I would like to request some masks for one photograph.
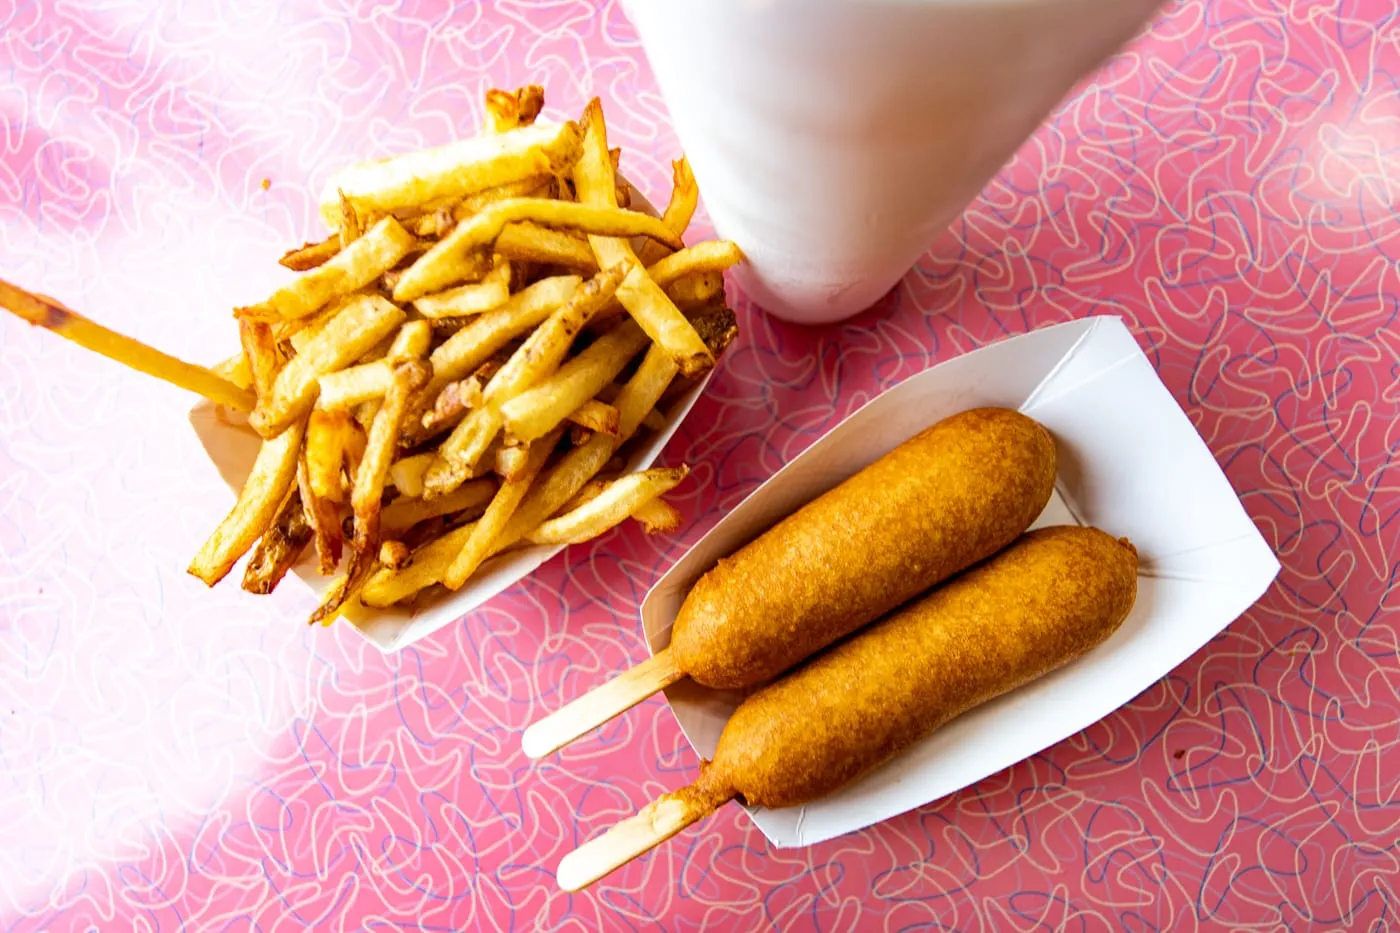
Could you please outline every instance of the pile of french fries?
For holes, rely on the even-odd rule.
[[[236,505],[193,558],[188,571],[213,586],[250,550],[242,586],[253,593],[269,593],[310,547],[323,575],[336,577],[310,621],[328,623],[352,603],[378,609],[411,601],[433,586],[460,589],[493,556],[518,547],[583,542],[632,517],[653,532],[675,530],[681,515],[661,497],[687,476],[687,466],[623,473],[629,447],[664,425],[659,412],[702,378],[738,332],[723,291],[722,271],[743,258],[732,242],[682,243],[699,195],[685,159],[675,162],[672,196],[661,218],[631,208],[631,190],[618,173],[619,149],[609,150],[601,105],[594,99],[578,122],[539,123],[544,92],[535,86],[486,95],[487,124],[479,135],[437,148],[349,166],[331,179],[320,205],[332,235],[287,253],[280,262],[301,275],[259,304],[235,309],[243,352],[211,369],[188,364],[88,320],[54,301],[0,282],[0,306],[114,359],[244,412],[263,443]]]

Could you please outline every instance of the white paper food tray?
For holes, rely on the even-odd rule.
[[[1130,617],[1109,641],[1071,665],[957,719],[890,763],[836,794],[806,807],[748,810],[763,834],[778,847],[808,845],[866,827],[964,788],[1089,726],[1152,685],[1233,621],[1265,591],[1280,568],[1205,444],[1158,377],[1125,325],[1115,317],[1094,317],[1011,338],[937,365],[878,396],[818,440],[731,511],[657,582],[641,605],[644,628],[652,653],[668,645],[672,623],[695,578],[763,530],[923,429],[949,415],[978,405],[1016,408],[1046,425],[1056,437],[1058,460],[1057,494],[1037,524],[1082,523],[1131,539],[1141,555],[1138,601]],[[739,695],[713,691],[686,680],[665,693],[688,740],[700,755],[709,759]]]
[[[412,609],[370,609],[357,605],[346,610],[343,617],[383,652],[394,652],[429,635],[466,614],[525,577],[564,549],[565,545],[528,547],[487,561],[467,585],[454,593],[437,588],[421,597]],[[251,469],[261,442],[243,418],[224,411],[206,401],[191,409],[189,420],[215,467],[236,496]],[[665,414],[665,427],[635,452],[625,465],[628,471],[649,469],[710,382],[712,372],[680,398]],[[292,573],[320,597],[336,577],[321,577],[310,549]],[[633,209],[659,217],[653,204],[633,186]],[[242,562],[230,576],[241,574]],[[226,580],[222,585],[237,585]]]

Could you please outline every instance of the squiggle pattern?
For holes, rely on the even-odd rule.
[[[651,540],[631,527],[560,557],[483,609],[415,648],[385,659],[344,628],[310,631],[298,623],[312,601],[289,587],[268,601],[201,587],[181,570],[228,500],[182,419],[189,399],[0,317],[0,926],[7,930],[957,930],[962,931],[1383,930],[1395,927],[1400,866],[1400,588],[1400,329],[1395,326],[1400,285],[1400,51],[1394,0],[1182,0],[1070,98],[881,307],[844,326],[807,332],[743,310],[744,335],[665,458],[698,466],[680,499],[689,519],[682,535]],[[695,774],[695,757],[657,700],[554,759],[531,768],[517,748],[522,726],[642,654],[635,609],[648,584],[726,509],[843,415],[900,378],[1001,336],[1102,311],[1126,317],[1285,565],[1263,601],[1160,684],[1091,729],[949,799],[810,850],[772,851],[734,807],[577,897],[557,891],[551,869],[579,840]],[[556,117],[601,94],[631,177],[661,195],[677,145],[633,32],[615,2],[233,2],[21,0],[0,5],[0,271],[176,352],[212,362],[235,346],[228,309],[271,288],[277,254],[317,229],[312,192],[344,160],[442,140],[475,127],[486,87],[544,83]]]

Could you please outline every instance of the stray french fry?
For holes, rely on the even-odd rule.
[[[504,305],[510,298],[511,265],[509,261],[503,258],[494,263],[492,270],[481,282],[464,285],[418,299],[413,302],[414,308],[426,318],[437,319],[452,317],[464,317],[483,313]]]
[[[441,582],[451,590],[459,589],[477,569],[496,549],[496,540],[533,483],[559,439],[560,432],[556,431],[530,445],[527,461],[517,478],[502,485],[473,529],[472,533],[443,576]]]
[[[286,252],[279,260],[279,264],[293,271],[302,272],[318,267],[336,255],[341,249],[340,235],[337,233],[319,242],[313,243],[309,242],[298,248]]]
[[[590,241],[600,266],[623,264],[631,270],[617,291],[619,301],[654,341],[666,347],[673,355],[681,372],[692,376],[701,374],[714,366],[714,360],[701,338],[664,291],[649,277],[626,240],[603,236],[591,236]],[[606,130],[599,101],[595,98],[587,107],[582,148],[573,175],[580,199],[587,204],[605,207],[615,204],[614,177],[607,153]],[[672,242],[682,245],[672,233]]]
[[[310,410],[319,392],[318,377],[348,364],[359,358],[403,322],[405,313],[377,295],[354,296],[343,304],[334,318],[289,361],[281,369],[268,396],[261,399],[250,417],[250,424],[264,437],[274,436],[293,420]]]
[[[575,424],[593,432],[599,432],[615,436],[619,429],[620,416],[618,410],[613,406],[595,399],[589,399],[568,415],[568,419]]]
[[[245,591],[260,595],[266,595],[272,592],[286,573],[297,561],[311,539],[312,531],[306,523],[300,499],[296,491],[288,495],[271,526],[259,541],[245,569],[242,586]]]
[[[385,217],[331,259],[300,276],[276,292],[261,304],[241,309],[237,312],[239,316],[257,320],[280,321],[307,317],[335,299],[358,291],[392,268],[406,255],[416,242],[412,235],[391,217]]]
[[[561,366],[553,375],[511,398],[501,406],[501,411],[508,436],[516,441],[527,442],[546,433],[594,396],[617,375],[620,370],[647,345],[648,337],[634,321],[625,321]]]
[[[100,325],[68,309],[54,300],[26,291],[0,279],[0,306],[33,325],[39,326],[112,360],[205,397],[211,401],[244,412],[252,411],[255,403],[253,394],[203,367],[188,363]]]
[[[410,266],[394,288],[394,299],[401,302],[415,299],[454,284],[456,264],[460,257],[484,250],[493,245],[507,224],[528,221],[615,237],[647,236],[657,238],[678,248],[682,245],[660,220],[649,215],[618,208],[611,197],[605,204],[579,204],[544,198],[520,198],[494,203],[460,224]],[[600,261],[600,265],[614,265],[624,259],[620,254],[612,263]]]
[[[248,478],[233,509],[201,547],[190,564],[188,571],[211,587],[224,577],[240,557],[244,555],[274,519],[295,478],[305,427],[304,421],[296,421],[275,437],[263,442]]]
[[[678,237],[682,236],[688,227],[698,204],[699,190],[687,159],[683,157],[673,162],[673,187],[669,202],[663,214],[663,221]],[[648,266],[661,259],[666,254],[666,247],[653,241],[644,245],[641,252],[642,261]]]
[[[476,517],[470,513],[484,509],[496,493],[497,483],[493,478],[485,477],[467,482],[447,495],[432,499],[401,497],[383,508],[380,517],[382,534],[396,537],[419,523],[439,516]]]
[[[434,149],[406,153],[386,159],[349,166],[330,178],[321,200],[321,216],[331,226],[339,225],[338,193],[342,191],[360,212],[367,214],[396,212],[437,201],[463,197],[483,190],[540,175],[553,175],[565,170],[577,156],[578,128],[573,122],[553,126],[537,124],[500,133],[463,139]]]
[[[592,249],[584,237],[526,222],[506,224],[493,246],[498,254],[513,260],[546,264],[562,267],[588,275],[597,274],[598,264]]]
[[[423,493],[422,477],[436,456],[435,452],[429,452],[403,458],[394,462],[390,468],[390,480],[401,495],[411,498],[420,498]]]
[[[472,471],[502,426],[501,405],[507,399],[552,374],[567,353],[575,336],[596,312],[607,305],[622,279],[622,269],[610,269],[602,272],[578,288],[573,297],[536,328],[483,389],[482,406],[469,413],[439,449],[439,459],[425,476],[426,496],[440,495],[460,484]]]
[[[526,537],[530,543],[550,545],[579,543],[594,538],[625,520],[635,509],[675,487],[690,472],[687,466],[673,468],[655,468],[624,476],[608,484],[607,488],[589,502],[570,512],[544,522]]]

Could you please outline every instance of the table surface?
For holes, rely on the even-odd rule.
[[[209,592],[183,572],[189,556],[231,502],[184,420],[191,398],[0,316],[0,927],[6,930],[151,929],[814,930],[1383,930],[1396,923],[1400,768],[1400,471],[1392,465],[1400,438],[1400,273],[1400,39],[1394,2],[1189,2],[1171,5],[1139,40],[1069,99],[880,308],[846,325],[807,331],[765,319],[739,298],[743,335],[663,460],[696,467],[677,499],[688,517],[682,535],[649,539],[632,527],[568,551],[498,599],[409,650],[385,658],[347,627],[307,629],[311,596],[291,585],[263,600],[227,586]],[[559,892],[551,871],[575,843],[696,774],[696,758],[657,699],[557,758],[532,766],[519,751],[519,730],[546,710],[643,656],[636,606],[651,582],[723,512],[845,414],[906,375],[1003,336],[1097,312],[1123,315],[1212,450],[1285,569],[1259,604],[1164,680],[1094,727],[948,799],[811,849],[774,851],[734,806],[580,896]],[[540,82],[557,117],[601,95],[628,174],[660,198],[679,147],[633,32],[616,3],[341,3],[21,2],[0,8],[0,272],[178,354],[213,363],[236,346],[229,308],[270,291],[281,250],[318,234],[313,192],[337,164],[473,132],[486,88]]]

